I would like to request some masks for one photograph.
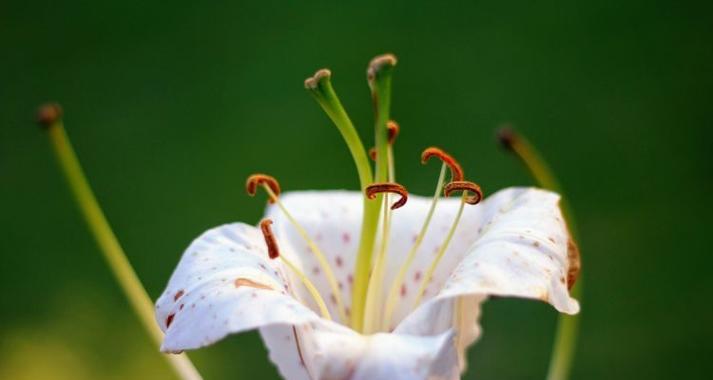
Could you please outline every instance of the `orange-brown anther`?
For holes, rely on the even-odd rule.
[[[422,163],[424,164],[432,157],[437,157],[447,165],[448,165],[451,172],[451,181],[455,182],[459,181],[463,181],[464,177],[464,173],[459,163],[450,155],[439,148],[435,147],[430,147],[425,149],[422,153],[421,158]]]
[[[444,190],[445,197],[449,197],[453,192],[460,191],[469,192],[473,194],[465,198],[465,202],[469,204],[474,205],[480,202],[483,198],[483,194],[478,184],[468,181],[453,181],[445,185]]]
[[[271,219],[263,219],[260,223],[260,228],[263,234],[268,251],[268,255],[270,259],[274,259],[278,258],[280,254],[278,245],[274,235],[271,228],[272,223],[273,223]]]
[[[400,129],[399,125],[394,121],[392,120],[387,123],[388,139],[388,144],[392,146],[394,143],[397,136],[399,135]],[[375,147],[370,148],[368,153],[370,158],[374,161],[376,161],[377,153]]]
[[[275,178],[271,176],[264,174],[257,173],[249,176],[246,182],[246,192],[251,196],[255,196],[257,189],[257,187],[264,184],[268,186],[276,196],[279,196],[281,191],[279,184]],[[274,199],[270,198],[269,201],[270,203],[274,203]]]
[[[393,145],[397,136],[398,136],[400,131],[400,127],[399,124],[392,120],[390,120],[387,124],[388,139],[388,143],[389,145]]]
[[[391,208],[393,210],[397,209],[405,205],[407,201],[408,197],[408,192],[405,187],[399,184],[395,183],[375,183],[368,186],[365,191],[368,198],[373,200],[377,194],[386,192],[398,194],[401,198],[392,205]]]

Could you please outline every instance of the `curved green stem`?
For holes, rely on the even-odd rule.
[[[47,127],[54,152],[64,175],[87,224],[116,279],[147,332],[156,343],[160,346],[163,336],[155,320],[153,305],[148,295],[130,264],[124,252],[106,219],[88,183],[62,124],[61,120],[57,120]],[[164,355],[180,379],[187,380],[197,380],[202,378],[189,359],[184,353],[179,355]]]

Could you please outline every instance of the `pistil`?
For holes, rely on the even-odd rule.
[[[298,277],[310,294],[317,305],[323,318],[331,320],[331,316],[323,299],[314,285],[304,273],[293,263],[282,255],[280,256],[279,247],[271,228],[273,221],[269,219],[263,219],[260,223],[260,227],[264,237],[268,251],[269,258],[274,260],[278,258]]]
[[[246,190],[250,196],[254,196],[258,186],[262,186],[266,193],[268,194],[270,203],[275,203],[311,250],[324,273],[337,304],[337,308],[340,318],[344,324],[348,321],[346,310],[338,284],[335,275],[324,254],[301,224],[296,220],[279,199],[280,186],[274,177],[263,174],[256,174],[249,176],[246,182]]]
[[[352,123],[335,92],[331,84],[331,72],[326,69],[320,69],[313,76],[305,80],[305,88],[310,92],[337,127],[352,155],[359,175],[361,191],[365,190],[367,186],[373,182],[372,171],[365,149]],[[352,302],[351,327],[360,332],[363,325],[363,315],[368,279],[381,205],[379,202],[369,202],[364,196],[363,207],[363,215],[360,240],[356,263]]]

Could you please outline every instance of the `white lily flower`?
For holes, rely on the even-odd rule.
[[[259,227],[241,223],[226,224],[205,232],[187,248],[156,307],[156,318],[165,335],[161,351],[176,352],[204,347],[235,333],[258,329],[281,375],[287,379],[458,379],[466,367],[465,350],[479,338],[481,304],[491,296],[507,296],[540,300],[550,304],[561,313],[577,314],[580,305],[568,295],[579,268],[578,255],[559,207],[559,195],[535,188],[511,188],[499,191],[474,207],[483,197],[478,185],[463,180],[463,171],[454,159],[436,147],[425,150],[422,158],[437,157],[444,161],[434,198],[409,196],[404,188],[394,182],[392,145],[399,128],[394,124],[388,124],[377,121],[376,177],[390,182],[374,182],[364,150],[329,83],[329,71],[321,70],[305,83],[340,129],[356,160],[363,192],[338,191],[307,191],[282,194],[275,178],[260,174],[249,177],[246,190],[253,196],[260,185],[267,192],[272,203]],[[380,112],[384,110],[389,86],[382,86],[382,66],[396,64],[392,55],[373,60],[368,75]],[[441,189],[447,196],[456,190],[464,193],[461,199],[440,199]],[[388,191],[402,196],[389,210]],[[447,167],[451,169],[451,181],[443,187]],[[382,201],[385,208],[372,207]]]
[[[577,313],[579,304],[569,297],[567,285],[569,236],[558,206],[558,194],[531,188],[510,188],[496,193],[479,205],[466,208],[455,234],[425,293],[423,303],[413,309],[415,291],[429,263],[443,241],[459,205],[459,200],[446,199],[439,202],[418,254],[401,287],[399,301],[394,313],[394,327],[372,335],[362,335],[339,323],[322,318],[316,306],[292,271],[277,260],[269,260],[263,237],[258,228],[243,223],[227,224],[208,231],[195,240],[185,252],[164,293],[157,303],[157,319],[166,336],[161,349],[168,353],[207,346],[233,333],[258,329],[270,351],[270,357],[286,379],[388,379],[457,379],[466,364],[462,358],[466,348],[478,338],[480,305],[491,295],[538,299],[550,303],[560,312]],[[284,194],[281,198],[283,204],[320,246],[337,278],[344,302],[349,307],[354,263],[361,220],[362,193],[342,191],[309,191]],[[283,253],[308,276],[326,300],[331,315],[338,315],[335,299],[314,255],[281,211],[274,205],[268,208],[266,216],[274,221],[276,237]],[[406,205],[393,214],[385,283],[393,279],[417,235],[430,204],[430,199],[412,196]]]

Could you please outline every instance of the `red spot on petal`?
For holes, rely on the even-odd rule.
[[[422,274],[421,271],[416,271],[414,274],[414,281],[417,282],[421,279]]]
[[[178,300],[179,298],[185,294],[184,290],[179,290],[174,296],[174,302]]]
[[[179,310],[183,310],[183,309],[185,305],[184,304],[180,304],[179,309]]]
[[[350,234],[345,232],[345,233],[342,234],[342,240],[344,244],[348,244],[351,240],[351,238]]]
[[[313,267],[312,271],[313,275],[317,276],[320,272],[320,270],[318,266],[314,266],[316,267]]]
[[[337,304],[337,300],[335,295],[332,293],[330,293],[330,301],[334,304],[336,305]]]
[[[351,274],[350,273],[347,277],[347,281],[349,285],[352,285],[353,283],[353,275]]]
[[[173,321],[175,316],[175,314],[169,314],[166,319],[165,324],[166,324],[166,328],[169,328]]]
[[[343,263],[341,256],[336,256],[335,258],[335,262],[337,267],[342,267]]]
[[[407,292],[407,289],[405,284],[402,284],[401,288],[400,289],[400,293],[401,297],[405,297]]]

